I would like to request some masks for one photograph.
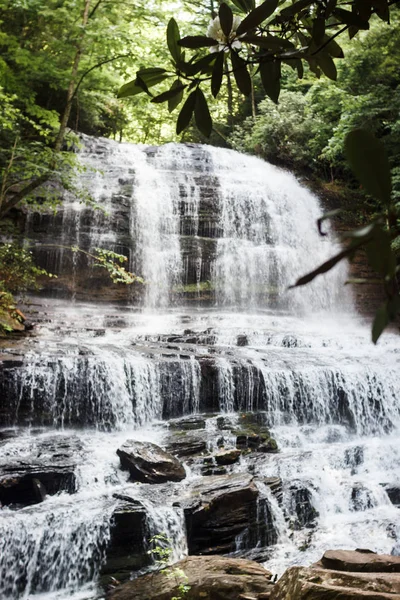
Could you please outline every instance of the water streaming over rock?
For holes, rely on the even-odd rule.
[[[0,375],[1,477],[22,477],[19,489],[30,493],[29,507],[14,501],[0,510],[0,592],[8,600],[20,598],[96,598],[96,581],[106,582],[109,575],[127,576],[151,568],[150,538],[163,533],[172,545],[171,561],[188,552],[193,494],[224,494],[217,486],[233,485],[233,494],[243,493],[235,482],[243,480],[246,497],[240,524],[226,524],[232,535],[220,542],[226,551],[267,561],[267,567],[280,572],[290,563],[310,563],[329,547],[364,547],[387,552],[398,550],[399,455],[400,394],[398,337],[387,333],[376,348],[370,344],[368,327],[353,313],[344,265],[305,288],[288,292],[287,285],[338,250],[334,237],[320,238],[314,223],[322,212],[317,199],[286,172],[248,156],[206,146],[172,145],[156,148],[83,138],[81,157],[86,169],[81,177],[101,211],[68,196],[58,215],[28,215],[26,226],[40,264],[60,276],[38,301],[41,321],[34,337],[3,353]],[[116,451],[126,439],[150,441],[170,449],[185,462],[187,477],[181,483],[134,484],[120,467]],[[99,269],[90,269],[86,257],[67,250],[76,245],[91,253],[98,246],[126,254],[130,268],[144,277],[147,283],[130,290],[123,286],[111,287]],[[239,460],[226,467],[218,452],[234,450],[240,437],[246,448]],[[270,428],[280,448],[267,447],[265,428]],[[40,482],[46,478],[48,496],[44,497]],[[264,453],[254,450],[251,444],[264,444]],[[247,422],[252,412],[257,427]]]

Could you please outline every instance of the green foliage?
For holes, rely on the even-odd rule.
[[[168,579],[174,579],[175,581],[179,596],[173,596],[170,600],[184,600],[184,597],[190,592],[191,587],[188,583],[188,578],[182,568],[174,567],[174,566],[167,568],[172,554],[171,540],[164,534],[157,534],[152,537],[149,542],[151,547],[148,552],[153,558],[157,564]]]
[[[167,45],[172,58],[172,68],[163,74],[169,78],[180,78],[187,82],[188,100],[184,103],[177,120],[177,134],[189,127],[194,108],[194,89],[197,94],[201,88],[210,85],[213,96],[218,96],[221,86],[221,80],[225,77],[229,86],[232,72],[237,87],[244,96],[250,96],[253,91],[252,76],[255,66],[267,94],[276,104],[279,98],[283,64],[288,64],[296,70],[299,78],[303,76],[303,62],[318,78],[322,73],[335,82],[337,78],[337,69],[334,59],[343,58],[344,53],[335,38],[347,30],[351,39],[359,30],[369,30],[371,17],[376,16],[388,23],[393,0],[382,0],[378,3],[373,0],[350,0],[343,10],[339,1],[301,0],[293,3],[276,0],[266,0],[256,7],[254,1],[236,0],[234,9],[224,2],[220,4],[218,16],[213,19],[205,35],[191,35],[180,38],[180,32],[175,20],[171,18],[167,30]],[[208,122],[210,118],[207,102],[197,103],[196,124],[205,136],[209,138],[211,131]],[[138,70],[136,79],[121,88],[120,95],[136,95],[149,90],[143,83]],[[206,49],[225,58],[207,60]],[[188,61],[182,48],[196,51]],[[170,99],[161,93],[158,97],[160,102]]]
[[[0,246],[0,290],[12,293],[20,293],[32,289],[38,289],[37,279],[42,276],[54,277],[53,276],[35,265],[31,252],[14,244],[7,243]]]

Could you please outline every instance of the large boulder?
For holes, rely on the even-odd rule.
[[[146,510],[142,503],[127,495],[123,494],[119,494],[115,497],[120,500],[118,505],[114,511],[112,516],[109,542],[107,546],[106,557],[101,569],[101,583],[107,583],[110,576],[120,581],[130,578],[131,572],[136,571],[150,564],[151,559],[147,551],[146,534]]]
[[[360,573],[352,573],[316,568],[296,567],[288,569],[274,587],[269,600],[400,600],[400,575],[396,574]]]
[[[170,600],[175,597],[180,597],[194,600],[266,600],[272,587],[270,573],[257,563],[248,560],[219,557],[209,557],[191,556],[161,571],[143,576],[119,586],[106,597],[110,600]],[[187,586],[187,592],[183,594],[179,587],[181,585]]]
[[[271,595],[271,600],[400,600],[400,557],[388,555],[379,555],[367,550],[350,551],[346,550],[332,550],[326,552],[320,561],[310,568],[300,567],[292,567],[287,570],[275,586]]]
[[[127,440],[117,451],[123,469],[130,470],[130,480],[153,484],[171,481],[181,481],[187,476],[184,468],[180,461],[171,454],[163,450],[155,444],[148,442],[143,442],[132,440]]]
[[[177,432],[177,434],[170,436],[167,440],[166,447],[166,451],[181,458],[185,458],[191,456],[200,455],[207,452],[207,438],[205,434],[200,432],[189,433],[183,432]]]
[[[182,504],[185,516],[189,554],[220,554],[238,551],[238,535],[242,541],[241,546],[243,550],[253,548],[261,538],[263,545],[270,545],[276,542],[276,536],[267,501],[259,498],[259,491],[251,475],[238,473],[226,475],[210,476],[205,480],[195,483],[190,489]]]
[[[340,571],[355,572],[370,572],[374,573],[391,572],[400,573],[400,557],[382,554],[380,555],[368,550],[358,550],[354,551],[346,550],[330,550],[325,552],[321,560],[314,566],[321,566],[327,569],[335,569]]]

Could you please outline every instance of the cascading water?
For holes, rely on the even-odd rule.
[[[27,507],[14,502],[0,510],[0,592],[5,599],[52,597],[97,598],[96,581],[120,570],[118,523],[136,523],[126,553],[132,562],[124,569],[140,572],[149,567],[149,538],[162,533],[171,541],[171,561],[188,552],[185,509],[180,501],[202,482],[225,476],[215,457],[221,449],[233,450],[240,436],[247,439],[246,418],[253,412],[264,428],[269,427],[278,443],[279,453],[245,452],[225,477],[251,474],[258,498],[250,513],[251,524],[235,536],[229,550],[266,560],[268,568],[281,573],[287,565],[316,561],[326,548],[368,546],[377,551],[398,551],[399,456],[400,392],[398,338],[389,332],[373,347],[368,329],[354,313],[344,265],[302,289],[287,291],[288,285],[338,250],[331,236],[320,238],[314,223],[322,212],[317,199],[287,173],[252,157],[206,146],[172,145],[156,148],[83,138],[82,161],[86,169],[81,176],[99,210],[68,196],[59,215],[29,215],[26,237],[34,241],[38,262],[59,276],[50,292],[62,299],[39,299],[42,321],[35,336],[3,355],[0,388],[1,447],[0,482],[4,472],[21,473],[28,463],[41,479],[56,467],[57,486],[44,499],[36,479],[28,491],[34,499]],[[180,483],[157,485],[129,483],[127,472],[120,469],[116,449],[128,438],[164,445],[183,459],[188,477]],[[76,245],[91,253],[98,246],[126,254],[130,269],[144,277],[146,284],[133,292],[104,282],[98,269],[89,269],[86,259],[67,249]],[[174,437],[179,417],[193,415]],[[278,478],[282,479],[279,495],[270,484]],[[124,300],[123,307],[111,303]]]

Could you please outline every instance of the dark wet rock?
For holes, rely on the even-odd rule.
[[[72,493],[76,491],[75,469],[79,454],[83,450],[79,438],[73,437],[54,436],[50,438],[40,439],[32,446],[32,450],[27,456],[19,457],[4,455],[0,463],[0,505],[18,505],[25,506],[41,502],[47,495],[53,495],[61,491]]]
[[[386,485],[385,490],[389,498],[393,505],[400,506],[400,486]]]
[[[239,459],[241,454],[241,450],[233,449],[229,449],[223,450],[219,452],[215,455],[215,460],[218,465],[230,465],[236,463]]]
[[[153,443],[131,440],[127,440],[117,451],[123,469],[129,470],[131,480],[146,483],[162,483],[168,481],[180,481],[186,477],[185,469],[179,460]]]
[[[101,582],[107,582],[110,575],[119,581],[122,581],[129,578],[131,572],[136,571],[150,564],[151,560],[147,552],[146,533],[146,511],[141,502],[124,495],[120,496],[116,495],[121,501],[112,515],[110,538],[107,548],[105,561],[101,570]]]
[[[248,337],[245,335],[239,335],[238,334],[236,344],[237,342],[237,346],[242,347],[248,346],[249,342],[248,341]]]
[[[300,482],[295,482],[289,486],[289,512],[292,518],[292,525],[295,530],[301,529],[304,527],[314,527],[316,518],[318,517],[318,513],[312,503],[312,492]]]
[[[207,442],[205,436],[201,434],[181,432],[181,433],[170,438],[168,440],[166,444],[166,450],[172,454],[182,458],[202,454],[207,451]]]
[[[236,438],[236,447],[242,450],[248,449],[251,450],[257,450],[258,452],[271,453],[278,453],[278,446],[276,440],[270,436],[269,432],[263,433],[243,432],[239,432]]]
[[[357,467],[361,465],[364,461],[364,448],[361,446],[355,446],[357,447],[350,448],[345,451],[345,455],[344,457],[346,466],[351,468],[352,474],[355,474],[357,470]]]
[[[180,419],[171,420],[168,424],[170,429],[183,431],[205,429],[206,425],[206,419],[198,415],[194,415]]]
[[[277,500],[280,505],[282,504],[283,498],[282,480],[278,477],[269,477],[260,479],[260,481],[269,487],[272,493]]]
[[[270,595],[271,600],[394,600],[398,600],[400,593],[400,576],[386,573],[346,573],[335,570],[327,570],[320,568],[290,567],[274,587]]]
[[[236,548],[235,538],[239,535],[245,533],[254,523],[257,518],[257,501],[259,493],[252,477],[246,474],[227,475],[210,477],[193,485],[190,490],[187,497],[182,503],[184,510],[187,532],[189,554],[213,554],[233,552]]]
[[[252,561],[222,557],[190,556],[160,572],[148,574],[119,586],[108,595],[109,600],[170,600],[174,597],[182,596],[178,585],[187,585],[189,589],[187,597],[192,600],[266,600],[272,587],[271,574],[260,565]]]
[[[350,506],[350,510],[357,511],[364,511],[369,509],[373,507],[373,502],[370,491],[366,487],[359,483],[354,485],[351,493]]]
[[[358,550],[354,551],[344,550],[328,550],[323,556],[320,562],[315,566],[320,565],[327,569],[350,572],[381,573],[400,573],[400,557],[396,557],[391,555],[380,555],[368,550]]]

